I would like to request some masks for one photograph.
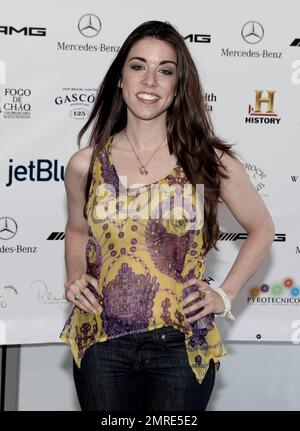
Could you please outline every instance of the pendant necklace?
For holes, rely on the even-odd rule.
[[[126,129],[124,129],[125,134],[129,144],[134,152],[137,159],[140,165],[139,167],[139,171],[141,175],[148,175],[149,173],[149,172],[146,168],[146,167],[149,163],[160,147],[165,140],[166,138],[165,136],[162,141],[158,146],[148,161],[144,164],[141,162],[129,139],[126,132]]]

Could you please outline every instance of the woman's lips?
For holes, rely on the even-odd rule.
[[[138,100],[142,102],[142,103],[151,104],[152,104],[158,101],[160,98],[159,96],[154,94],[148,93],[138,93],[137,96]]]

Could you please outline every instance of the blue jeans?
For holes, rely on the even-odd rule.
[[[216,368],[213,359],[202,383],[198,382],[189,364],[185,344],[185,335],[173,327],[164,327],[143,333],[126,335],[103,342],[99,342],[87,349],[82,360],[80,370],[73,359],[73,375],[80,406],[83,411],[133,411],[137,412],[156,411],[201,411],[205,410],[211,395],[215,381]]]

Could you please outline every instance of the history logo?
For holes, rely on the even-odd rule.
[[[281,122],[281,118],[280,118],[275,110],[274,105],[275,96],[276,90],[255,90],[255,101],[254,106],[248,104],[248,114],[245,118],[245,124],[266,124],[277,125]]]

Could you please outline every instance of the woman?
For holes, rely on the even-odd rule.
[[[203,102],[203,94],[196,68],[182,37],[168,22],[150,21],[140,25],[128,36],[104,78],[98,92],[91,115],[79,134],[79,141],[92,124],[89,146],[72,155],[66,169],[65,178],[68,206],[68,219],[65,232],[65,255],[67,271],[66,297],[74,306],[60,336],[72,348],[74,379],[82,410],[196,411],[205,410],[214,386],[216,367],[226,351],[214,321],[214,315],[231,317],[230,308],[239,291],[259,266],[273,241],[274,225],[267,209],[231,148],[215,135]],[[207,252],[216,245],[219,233],[217,206],[220,196],[249,235],[224,282],[216,289],[203,280]],[[161,214],[161,207],[164,197],[155,200],[149,192],[153,187],[192,186],[204,184],[204,223],[194,225],[189,223],[189,211],[184,210],[179,218],[174,216],[177,209],[173,199],[170,210]],[[196,209],[196,221],[201,218],[199,193],[191,195],[189,208]],[[154,205],[147,217],[136,217],[140,210],[149,209],[149,204]],[[121,217],[125,206],[127,210],[125,217]]]

